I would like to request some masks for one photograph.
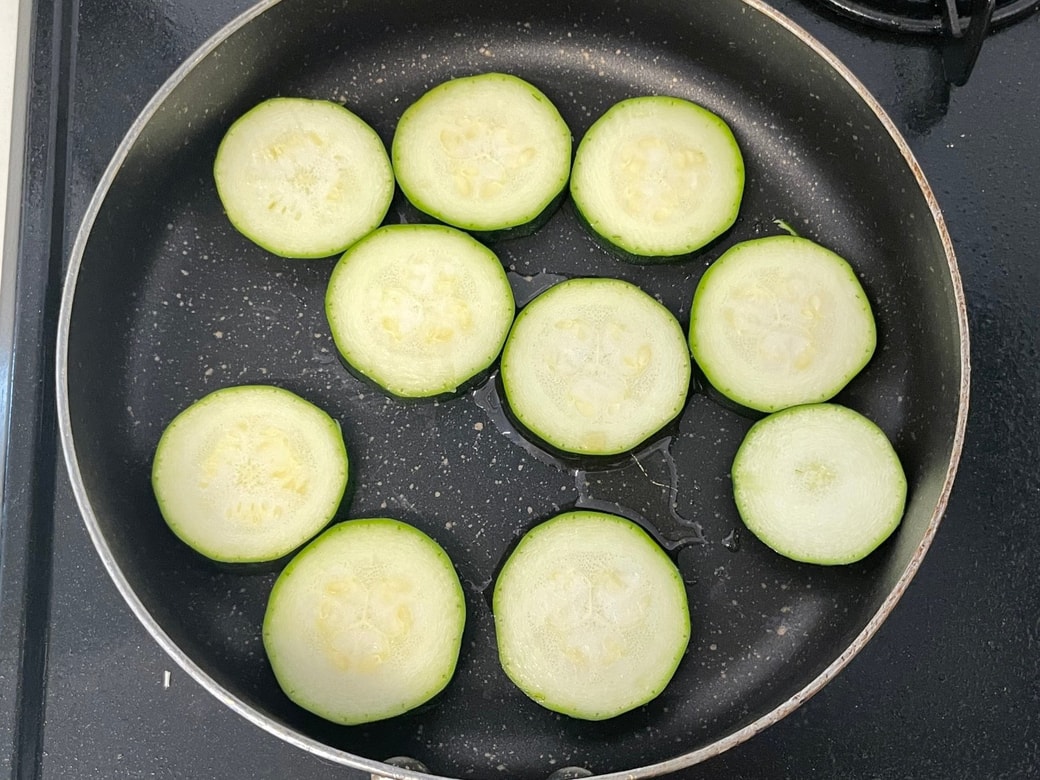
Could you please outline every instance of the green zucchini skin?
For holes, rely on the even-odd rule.
[[[612,456],[635,449],[675,419],[684,407],[689,390],[691,364],[683,330],[669,310],[639,287],[623,280],[606,278],[574,278],[554,285],[527,304],[518,315],[502,352],[501,379],[510,412],[527,430],[556,449],[576,455]]]
[[[526,236],[545,224],[561,203],[570,172],[572,144],[571,131],[550,99],[534,85],[514,75],[491,72],[452,79],[430,89],[404,111],[393,136],[391,156],[399,188],[416,208],[433,219],[458,228],[488,241]]]
[[[568,199],[564,205],[564,209],[572,212],[574,218],[595,244],[615,259],[630,265],[651,266],[667,265],[685,262],[695,253],[703,252],[708,253],[719,243],[725,241],[726,236],[725,232],[689,253],[678,254],[640,254],[626,249],[599,233],[572,199]]]
[[[688,340],[692,357],[714,390],[737,405],[759,413],[769,413],[793,406],[828,401],[840,392],[870,362],[877,345],[877,330],[870,302],[851,265],[841,256],[810,240],[790,235],[777,235],[735,243],[707,268],[699,281],[692,301]]]
[[[793,560],[820,565],[846,565],[866,558],[897,530],[903,515],[908,491],[905,473],[895,450],[885,433],[864,415],[838,404],[822,403],[792,407],[767,416],[753,425],[738,448],[731,470],[735,504],[745,525],[759,540],[778,553]]]
[[[610,719],[650,702],[665,690],[687,650],[691,629],[685,586],[676,567],[661,547],[640,526],[616,515],[590,510],[575,510],[559,514],[528,531],[511,552],[496,578],[492,603],[500,661],[506,674],[523,693],[543,707],[578,719],[594,721]]]
[[[491,230],[468,230],[467,232],[482,243],[491,244],[522,238],[533,235],[547,225],[560,209],[567,196],[566,190],[562,189],[548,204],[540,213],[527,222],[510,227]]]
[[[731,129],[721,117],[690,101],[670,96],[645,96],[625,99],[613,105],[591,125],[577,146],[569,188],[580,222],[604,245],[625,261],[644,264],[679,261],[716,240],[732,226],[739,213],[746,178],[743,156]]]
[[[234,121],[222,139],[214,159],[213,174],[218,196],[232,225],[247,238],[272,253],[285,258],[314,259],[337,255],[380,224],[388,212],[394,193],[394,177],[387,149],[373,128],[346,107],[326,100],[297,97],[279,97],[262,102]]]
[[[414,526],[390,517],[354,519],[334,525],[297,554],[277,579],[270,594],[263,622],[263,645],[279,685],[293,702],[328,721],[344,725],[360,725],[396,717],[430,702],[448,686],[456,671],[466,619],[465,595],[451,559],[434,539]]]
[[[186,407],[166,426],[156,448],[151,473],[152,486],[161,514],[172,532],[196,552],[220,564],[263,565],[286,557],[318,533],[332,520],[345,500],[350,465],[339,424],[321,409],[286,389],[264,385],[244,385],[218,389]]]
[[[361,375],[390,396],[408,400],[427,400],[455,396],[487,373],[498,357],[515,315],[515,301],[507,275],[495,253],[463,231],[444,225],[388,225],[375,230],[348,250],[338,261],[330,277],[325,300],[326,315],[340,357],[356,375]]]

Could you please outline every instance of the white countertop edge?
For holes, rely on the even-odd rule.
[[[0,148],[4,153],[0,154],[0,204],[5,204],[9,201],[8,191],[9,187],[8,174],[10,164],[9,160],[14,151],[11,146],[11,140],[13,136],[13,104],[14,84],[16,76],[16,47],[18,27],[18,0],[0,0]],[[0,247],[4,246],[5,225],[6,219],[0,221]],[[0,212],[6,216],[6,206]]]
[[[33,0],[0,0],[0,311],[9,316],[10,295],[3,294],[12,281],[18,246],[18,232],[24,165],[30,26]]]
[[[25,166],[31,23],[35,0],[0,0],[0,497],[6,493],[5,479],[10,435],[11,400],[13,373],[17,261],[20,241],[20,224]]]

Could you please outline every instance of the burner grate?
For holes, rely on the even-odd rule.
[[[818,0],[823,4],[852,20],[894,32],[941,36],[943,68],[947,82],[959,86],[967,82],[981,49],[983,41],[992,29],[1021,20],[1040,9],[1040,0],[973,0],[969,1],[945,0]]]
[[[942,0],[817,0],[848,18],[880,28],[903,33],[946,36],[955,35],[967,29],[974,14],[971,2]],[[1040,9],[1040,0],[996,0],[988,27],[994,28],[1019,21]]]

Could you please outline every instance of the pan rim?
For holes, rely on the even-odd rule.
[[[84,253],[98,215],[115,178],[146,125],[177,86],[205,58],[250,21],[279,4],[282,0],[261,0],[220,28],[175,69],[132,122],[100,179],[77,230],[63,284],[56,345],[56,396],[59,438],[74,498],[95,549],[115,586],[136,617],[164,651],[211,695],[243,718],[280,739],[313,755],[381,777],[396,780],[451,778],[401,768],[336,749],[281,724],[228,691],[201,668],[169,637],[138,597],[121,570],[101,530],[80,471],[72,429],[68,382],[69,333],[76,289]],[[801,26],[762,0],[740,0],[744,7],[761,14],[791,34],[843,79],[877,118],[903,158],[924,197],[942,245],[951,282],[959,339],[960,374],[958,406],[949,460],[937,502],[920,543],[882,604],[847,648],[802,689],[768,713],[708,745],[665,760],[634,769],[595,775],[602,780],[636,780],[668,774],[704,761],[741,744],[791,714],[837,676],[877,632],[905,592],[930,547],[946,509],[962,453],[966,433],[970,391],[970,343],[966,300],[951,238],[936,197],[906,140],[876,98],[840,59]]]

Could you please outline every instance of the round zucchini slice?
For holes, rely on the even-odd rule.
[[[635,285],[621,280],[602,278],[580,278],[556,284],[530,302],[517,317],[503,350],[501,377],[509,409],[525,427],[552,446],[564,452],[585,455],[613,455],[633,449],[681,413],[689,389],[691,362],[683,330],[669,310]]]
[[[689,332],[689,344],[693,357],[710,383],[721,394],[740,405],[769,413],[792,406],[828,401],[867,365],[876,347],[876,328],[870,303],[852,268],[842,257],[807,239],[793,236],[774,236],[738,243],[717,259],[703,275],[694,294]]]
[[[324,411],[287,390],[271,386],[246,385],[216,390],[181,411],[165,429],[155,451],[151,481],[163,518],[177,536],[202,555],[225,563],[252,563],[275,560],[297,549],[330,523],[344,495],[348,477],[348,457],[338,423]]]
[[[572,140],[570,130],[551,101],[539,89],[518,77],[497,72],[448,80],[427,92],[403,112],[392,142],[393,166],[401,189],[414,206],[438,220],[470,232],[497,232],[529,226],[558,202],[570,172]]]
[[[348,726],[397,716],[426,703],[446,687],[455,673],[465,621],[464,593],[453,565],[441,546],[419,529],[389,517],[346,521],[330,528],[306,547],[286,567],[271,590],[263,625],[263,643],[278,683],[288,697],[302,707],[330,721]]]
[[[516,306],[509,282],[497,255],[468,235],[444,225],[389,225],[376,230],[345,253],[333,270],[326,296],[326,312],[336,347],[349,365],[393,395],[403,398],[427,398],[454,392],[489,367],[498,356],[513,320]]]
[[[744,190],[744,163],[737,141],[724,120],[697,104],[676,97],[650,96],[626,99],[609,108],[588,130],[577,147],[570,183],[571,197],[584,222],[596,235],[621,252],[622,258],[639,262],[673,259],[699,249],[726,231],[737,217]]]
[[[665,689],[685,653],[690,635],[690,618],[684,582],[670,558],[642,528],[623,518],[595,511],[571,511],[540,524],[524,536],[502,567],[493,592],[493,608],[500,660],[506,674],[529,697],[548,709],[584,720],[601,720],[617,716],[651,701]]]
[[[305,98],[273,98],[256,106],[232,124],[218,148],[213,170],[217,191],[232,224],[248,238],[274,254],[290,258],[319,258],[338,254],[379,225],[387,213],[394,191],[394,178],[386,148],[376,132],[358,116],[337,103]]]
[[[867,417],[837,404],[815,404],[791,408],[768,416],[753,425],[738,450],[732,466],[732,481],[737,509],[747,528],[772,550],[798,561],[827,565],[849,564],[867,556],[892,534],[902,520],[907,492],[907,481],[898,456],[884,432]]]

